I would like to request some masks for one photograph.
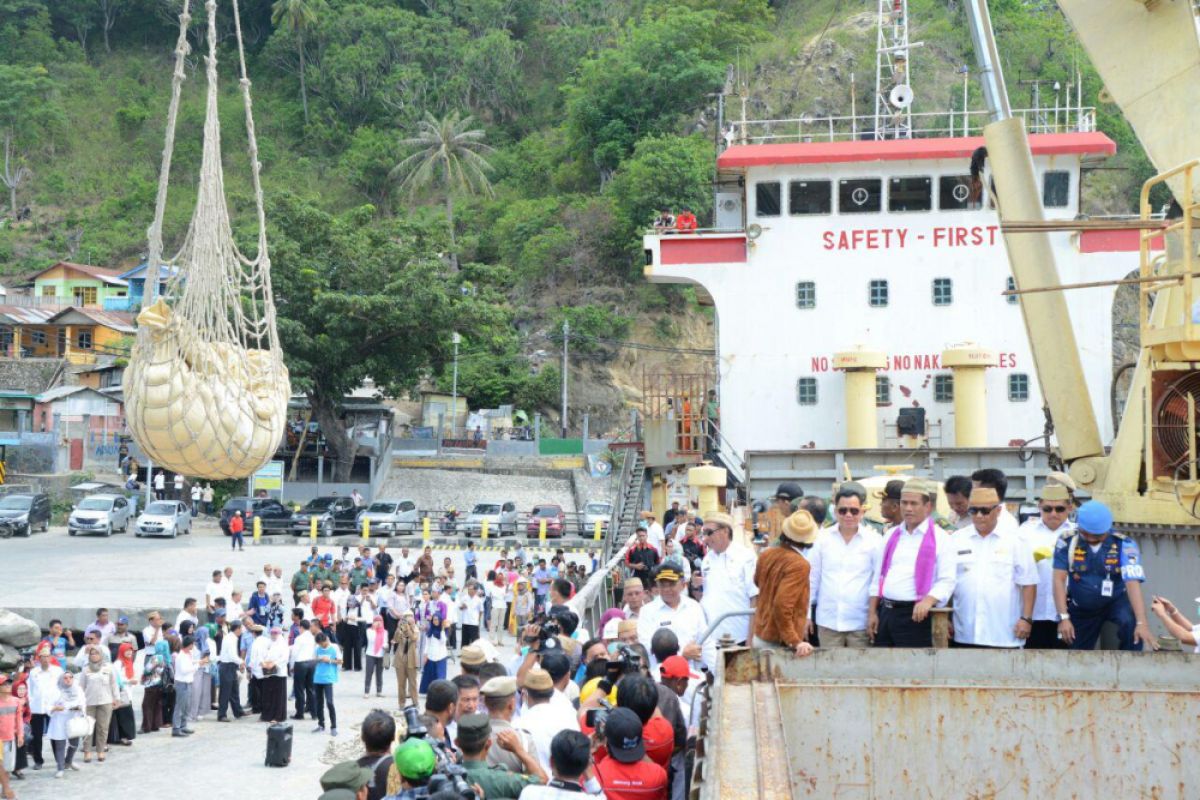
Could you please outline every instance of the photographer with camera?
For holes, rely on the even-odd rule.
[[[526,786],[546,783],[548,779],[536,756],[526,750],[515,731],[509,730],[493,736],[488,715],[475,713],[465,715],[459,719],[456,743],[463,754],[462,765],[466,772],[466,780],[479,786],[487,800],[515,800]],[[501,766],[491,766],[486,757],[494,739],[500,746],[513,754],[521,764],[521,772],[514,773]]]

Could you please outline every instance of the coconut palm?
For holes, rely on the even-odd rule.
[[[492,188],[488,175],[493,168],[484,155],[495,151],[483,141],[486,133],[481,129],[472,129],[473,116],[460,117],[458,112],[452,112],[439,120],[427,111],[423,120],[418,123],[416,135],[402,140],[403,147],[418,149],[391,169],[390,177],[399,180],[399,189],[412,195],[429,188],[437,188],[444,192],[451,242],[455,241],[454,232],[453,203],[454,195],[474,192],[492,195]]]
[[[305,124],[309,121],[306,84],[306,70],[304,50],[304,33],[318,22],[319,13],[323,8],[323,0],[275,0],[272,6],[271,23],[277,27],[286,27],[295,38],[299,64],[299,75]]]

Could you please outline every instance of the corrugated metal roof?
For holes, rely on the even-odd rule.
[[[58,318],[73,312],[82,316],[98,324],[123,333],[135,333],[136,329],[133,324],[133,315],[125,313],[108,311],[91,308],[74,306],[63,309],[54,315],[49,322],[54,323]]]
[[[46,324],[53,317],[60,313],[63,309],[59,306],[21,306],[0,304],[0,322],[19,325],[32,324]]]
[[[121,271],[97,266],[64,261],[60,261],[38,273],[35,279],[50,270],[61,266],[66,268],[85,273],[106,283],[116,285],[127,285],[127,282],[119,277]]]

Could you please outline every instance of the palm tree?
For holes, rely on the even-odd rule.
[[[407,148],[419,148],[391,170],[390,176],[400,181],[399,188],[411,195],[434,185],[444,191],[451,243],[455,242],[453,210],[453,199],[456,194],[476,192],[492,195],[492,186],[487,174],[494,169],[483,155],[494,152],[493,148],[483,142],[486,133],[481,129],[471,129],[473,116],[460,117],[458,112],[453,112],[439,120],[427,111],[424,118],[418,123],[416,135],[402,140],[401,144]]]
[[[306,84],[306,74],[304,50],[304,33],[318,21],[319,11],[323,9],[323,0],[275,0],[272,6],[272,24],[277,27],[286,26],[295,38],[299,63],[299,75],[305,124],[309,121]]]

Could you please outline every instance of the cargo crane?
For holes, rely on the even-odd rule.
[[[766,650],[735,648],[722,651],[715,686],[703,715],[691,788],[693,798],[920,797],[1193,797],[1200,782],[1200,742],[1194,735],[1200,687],[1195,656],[1172,653],[1082,652],[999,650],[820,650],[808,659]],[[1090,402],[1063,291],[1047,232],[1087,226],[1087,222],[1046,224],[1022,119],[1010,115],[985,0],[966,0],[985,94],[993,120],[984,130],[991,180],[1018,295],[1045,399],[1053,417],[1059,452],[1079,486],[1112,507],[1119,528],[1140,538],[1153,591],[1189,598],[1197,593],[1196,558],[1200,553],[1200,451],[1196,426],[1200,391],[1200,312],[1194,290],[1200,200],[1200,41],[1195,0],[1058,0],[1106,85],[1106,96],[1120,106],[1159,173],[1141,189],[1138,276],[1141,345],[1128,400],[1116,438],[1106,451]],[[1160,184],[1168,186],[1177,206],[1164,222],[1151,215],[1149,191]],[[1157,236],[1167,237],[1164,253],[1150,246]]]
[[[1198,6],[1186,0],[1058,0],[1106,87],[1103,96],[1121,108],[1159,174],[1144,184],[1140,199],[1138,277],[1127,280],[1138,289],[1140,350],[1119,431],[1107,452],[1088,397],[1063,291],[1092,284],[1061,285],[1047,233],[1072,225],[1046,225],[1022,121],[1009,114],[1003,78],[990,29],[986,0],[972,0],[967,4],[986,98],[993,120],[983,131],[1001,225],[1038,375],[1054,424],[1059,454],[1080,487],[1112,508],[1118,528],[1139,538],[1156,593],[1190,597],[1196,595],[1195,560],[1200,554],[1200,460],[1196,407],[1200,400],[1200,308],[1195,284],[1197,261],[1195,229],[1200,218],[1200,142],[1200,38],[1197,25]],[[1154,217],[1149,198],[1152,187],[1166,185],[1176,202],[1166,221]],[[1166,252],[1154,253],[1151,241],[1165,235]]]

